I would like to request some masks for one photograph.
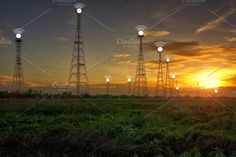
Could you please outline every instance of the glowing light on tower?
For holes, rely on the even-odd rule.
[[[161,53],[163,52],[163,47],[158,47],[157,50],[160,54]]]
[[[81,14],[82,13],[82,9],[80,8],[78,8],[77,11],[78,14]]]
[[[176,86],[176,90],[179,90],[179,86]]]
[[[142,25],[140,25],[136,27],[137,33],[138,33],[138,37],[140,40],[139,52],[138,57],[138,61],[137,65],[135,81],[134,85],[133,94],[136,96],[147,96],[148,94],[147,85],[146,74],[144,62],[143,46],[143,42],[144,32],[146,29],[146,27]]]
[[[22,40],[22,34],[24,31],[24,30],[20,28],[17,28],[12,31],[15,33],[16,37],[15,41],[16,47],[16,59],[14,72],[13,81],[13,91],[17,93],[21,93],[23,89],[24,85],[23,69],[21,60],[21,56]]]

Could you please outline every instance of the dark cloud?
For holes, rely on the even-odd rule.
[[[183,56],[201,56],[202,54],[201,52],[200,54],[201,48],[198,47],[201,45],[199,42],[193,41],[182,42],[176,41],[169,41],[171,42],[167,42],[166,46],[164,47],[166,51],[172,54]],[[144,49],[145,47],[146,51],[151,51],[152,53],[155,49],[156,51],[156,46],[153,44],[156,42],[149,42],[144,44]]]
[[[201,45],[201,44],[195,41],[179,42],[174,41],[176,42],[171,42],[167,44],[165,48],[166,50],[171,52],[173,54],[184,56],[201,56],[202,54],[201,52],[200,54],[201,48],[198,47]]]
[[[174,51],[179,50],[177,51],[187,50],[191,48],[192,50],[192,48],[200,45],[199,43],[195,41],[183,42],[173,41],[175,42],[171,42],[167,44],[165,48],[170,51]]]
[[[170,53],[170,54],[185,57],[189,57],[193,56],[197,57],[204,56],[218,55],[223,53],[229,55],[235,55],[236,49],[236,47],[234,46],[222,45],[209,45],[203,44],[199,42],[195,41],[184,41],[186,42],[178,41],[165,41],[166,44],[164,48],[165,52]],[[156,52],[156,46],[153,44],[155,43],[153,40],[152,42],[144,43],[144,48],[146,53],[149,52]]]

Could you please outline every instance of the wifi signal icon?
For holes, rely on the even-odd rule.
[[[135,27],[137,31],[144,31],[148,28],[147,27],[143,25],[139,25]]]
[[[104,78],[109,79],[112,77],[110,75],[106,75],[105,77],[104,75]]]
[[[85,5],[81,3],[78,3],[74,4],[74,7],[77,9],[82,9],[86,6]]]
[[[21,34],[25,31],[21,28],[17,28],[12,31],[16,34]]]
[[[21,28],[17,28],[12,31],[16,34],[16,38],[19,39],[21,38],[21,34],[25,31]]]
[[[158,47],[163,47],[161,48],[165,47],[166,43],[161,41],[159,41],[155,43],[155,46]]]

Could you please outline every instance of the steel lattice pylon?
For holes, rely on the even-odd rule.
[[[81,27],[81,14],[77,12],[77,25],[76,34],[74,42],[74,47],[71,64],[71,68],[70,69],[68,83],[71,84],[76,84],[76,90],[77,96],[79,96],[81,95],[82,87],[85,87],[86,92],[89,92],[88,80],[86,66],[85,55],[83,45],[83,41]]]
[[[197,79],[196,91],[195,94],[196,92],[195,96],[197,97],[200,97],[199,82]]]
[[[169,62],[165,62],[167,63],[166,66],[166,71],[165,86],[165,97],[171,97],[171,88],[170,77],[169,66]]]
[[[133,94],[133,95],[138,96],[148,96],[147,84],[145,68],[144,61],[143,49],[142,44],[142,40],[144,36],[142,35],[137,36],[139,37],[140,41],[140,48],[138,56],[138,60],[136,72],[136,76],[134,85]]]
[[[16,45],[16,59],[14,72],[13,81],[13,91],[17,93],[21,93],[23,89],[24,85],[23,70],[21,59],[21,52],[22,40],[17,38],[16,39],[15,41]]]
[[[164,93],[164,87],[163,72],[162,57],[162,53],[159,53],[159,57],[158,68],[157,83],[156,88],[156,96],[159,97],[163,97]]]

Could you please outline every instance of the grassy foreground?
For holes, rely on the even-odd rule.
[[[100,99],[91,98],[82,100],[78,103],[77,99],[47,99],[43,100],[23,99],[0,99],[0,156],[19,157],[36,157],[34,156],[49,157],[55,156],[62,157],[84,157],[95,156],[104,157],[108,156],[117,157],[221,157],[236,157],[236,116],[234,112],[236,111],[236,99],[228,99],[230,98],[212,100],[216,98],[178,98],[171,101],[167,99],[120,99],[116,98],[110,99]]]

